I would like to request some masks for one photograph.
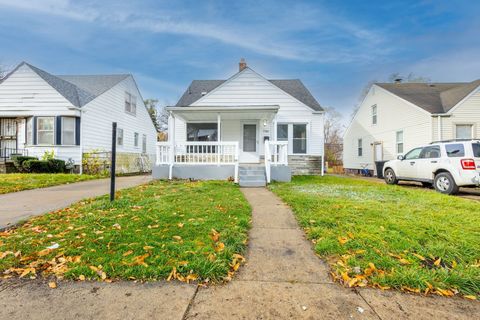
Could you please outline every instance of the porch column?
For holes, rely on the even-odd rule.
[[[272,130],[272,134],[271,141],[277,141],[277,116],[275,113],[275,115],[272,122],[272,126],[273,126]]]
[[[221,136],[221,116],[219,112],[217,115],[217,128],[218,142],[222,141]]]
[[[170,146],[169,151],[170,155],[169,156],[170,160],[169,171],[169,179],[173,179],[173,166],[175,158],[175,118],[174,113],[170,112],[169,120],[168,135],[168,139]]]

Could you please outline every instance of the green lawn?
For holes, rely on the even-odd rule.
[[[237,186],[228,182],[216,182],[156,181],[146,185],[119,191],[117,200],[112,204],[106,196],[78,203],[72,207],[31,219],[21,227],[0,234],[0,275],[7,276],[55,275],[72,279],[98,279],[102,280],[127,279],[151,280],[176,278],[182,281],[217,281],[228,279],[238,268],[243,259],[242,255],[246,247],[247,233],[250,225],[251,209]],[[59,248],[46,249],[53,245]]]
[[[51,186],[76,182],[100,178],[99,176],[91,175],[65,174],[44,174],[22,173],[16,174],[0,174],[0,194],[8,193]]]
[[[456,197],[443,195],[430,190],[405,188],[400,186],[392,186],[356,179],[330,176],[322,177],[294,177],[292,183],[275,183],[269,188],[293,208],[299,222],[314,245],[316,252],[327,260],[331,267],[333,277],[348,286],[372,286],[384,288],[395,288],[409,291],[426,293],[431,292],[448,296],[458,293],[471,298],[480,294],[480,203]]]

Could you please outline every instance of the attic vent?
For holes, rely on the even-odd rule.
[[[203,96],[205,96],[207,93],[207,91],[202,91],[201,94]]]

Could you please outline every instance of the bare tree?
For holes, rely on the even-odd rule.
[[[341,114],[333,108],[327,107],[325,110],[324,133],[325,141],[325,160],[334,165],[339,163],[342,159],[343,145],[342,137],[344,128],[341,122],[342,118]]]

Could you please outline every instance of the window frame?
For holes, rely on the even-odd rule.
[[[357,157],[363,157],[363,138],[358,138],[357,141]]]
[[[76,118],[74,117],[68,117],[62,116],[61,119],[61,145],[68,146],[72,146],[76,145]],[[64,141],[64,137],[65,125],[64,123],[65,119],[73,120],[73,130],[71,131],[72,133],[73,142],[71,143],[66,144]]]
[[[147,136],[146,134],[142,134],[142,153],[145,154],[147,153]]]
[[[34,127],[33,125],[34,121],[34,117],[29,117],[26,119],[25,126],[25,145],[29,146],[33,145],[33,137],[34,133],[33,131]]]
[[[310,123],[308,122],[278,122],[277,125],[275,134],[276,136],[276,141],[287,141],[288,143],[288,154],[291,155],[308,155],[309,153],[309,135]],[[293,152],[293,143],[294,139],[300,140],[301,139],[305,139],[305,153],[297,153]],[[305,138],[294,138],[294,126],[297,125],[305,125]],[[278,128],[279,126],[283,126],[286,125],[287,127],[287,138],[285,139],[286,138],[279,139],[278,136],[278,132],[279,132]]]
[[[396,145],[395,143],[396,149],[396,151],[397,155],[402,154],[404,154],[405,149],[404,148],[404,130],[400,130],[395,132],[396,138],[395,136]],[[398,139],[398,134],[401,133],[401,140]],[[402,148],[401,152],[400,153],[399,148],[400,144]]]
[[[219,129],[218,124],[217,122],[209,121],[188,121],[185,126],[186,134],[186,142],[217,142],[218,140],[218,131]],[[216,139],[214,140],[204,140],[206,141],[200,140],[189,140],[189,133],[188,135],[189,130],[188,126],[194,124],[211,124],[216,126]],[[198,139],[198,134],[197,137]]]
[[[472,123],[455,123],[454,128],[455,139],[470,140],[474,138],[474,124]],[[470,128],[470,136],[467,138],[459,138],[457,132],[458,134],[457,128],[462,126],[464,127],[469,126]]]
[[[124,109],[125,113],[135,116],[136,116],[136,107],[137,97],[129,92],[127,91],[125,91],[125,105]]]
[[[118,128],[117,126],[117,134],[116,145],[118,146],[122,146],[123,148],[124,142],[124,132],[123,128]]]
[[[55,136],[56,128],[56,124],[55,117],[53,116],[42,116],[36,118],[36,129],[37,145],[42,146],[54,146],[55,144],[55,140],[56,134]],[[40,130],[40,128],[39,123],[41,119],[51,119],[53,124],[52,129],[53,130]],[[51,143],[40,143],[40,132],[52,132],[52,139]]]
[[[378,108],[377,104],[375,104],[371,106],[371,121],[372,125],[377,125],[378,121]]]
[[[134,146],[135,148],[139,148],[139,134],[138,132],[134,132]]]

